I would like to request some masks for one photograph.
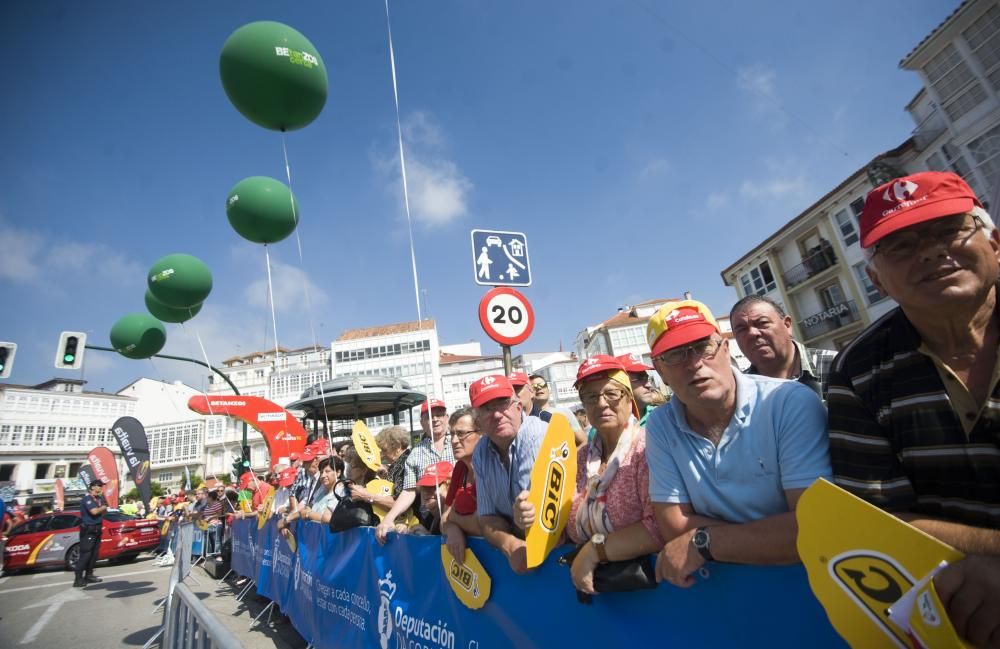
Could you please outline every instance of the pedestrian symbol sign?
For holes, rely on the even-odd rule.
[[[524,233],[516,232],[481,230],[472,230],[471,237],[475,280],[477,284],[491,286],[531,286],[531,276],[526,237]]]

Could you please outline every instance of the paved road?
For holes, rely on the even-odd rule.
[[[140,647],[159,629],[162,619],[161,613],[152,611],[166,592],[169,569],[152,566],[152,557],[144,555],[138,560],[127,565],[98,564],[95,574],[103,578],[104,582],[81,589],[72,588],[73,574],[57,569],[40,569],[34,572],[0,577],[0,645],[9,648],[72,647],[76,649],[105,649],[111,647]],[[251,596],[240,602],[235,601],[235,589],[229,584],[219,586],[207,573],[196,567],[186,582],[208,607],[237,637],[245,647],[255,648],[299,649],[307,645],[290,626],[277,615],[272,618],[277,624],[250,626],[251,621],[267,602]]]

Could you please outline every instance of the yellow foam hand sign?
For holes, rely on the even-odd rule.
[[[852,647],[908,647],[912,643],[907,631],[889,618],[889,609],[944,560],[954,562],[963,556],[960,552],[821,478],[802,494],[795,509],[798,526],[797,549],[807,570],[811,588],[824,607],[833,626]],[[934,646],[961,647],[952,629],[953,644],[939,644]],[[946,617],[938,600],[939,617]]]
[[[453,590],[460,601],[467,607],[471,609],[481,609],[490,597],[492,583],[491,579],[478,559],[470,549],[466,548],[463,563],[456,561],[445,544],[441,544],[441,558],[444,571]]]
[[[374,437],[364,422],[360,420],[354,422],[352,429],[352,439],[356,451],[363,462],[372,470],[377,471],[381,468],[381,460],[379,447],[377,445]]]
[[[264,500],[263,505],[257,514],[258,520],[258,529],[262,529],[267,522],[271,518],[275,496],[275,490],[272,489]]]
[[[535,520],[526,532],[527,568],[533,568],[539,566],[559,541],[568,519],[575,490],[577,465],[575,436],[566,417],[560,414],[554,414],[550,421],[531,473],[529,500],[535,507]]]
[[[365,487],[368,492],[374,496],[378,497],[383,496],[391,496],[393,489],[393,483],[387,480],[381,479],[373,479],[367,483]],[[374,502],[372,506],[375,513],[382,519],[386,516],[388,510],[376,504]]]

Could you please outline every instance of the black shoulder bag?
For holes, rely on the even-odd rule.
[[[351,480],[341,480],[334,485],[334,489],[339,485],[343,485],[343,490],[346,495],[340,499],[332,515],[329,525],[331,532],[338,532],[357,527],[378,525],[379,521],[370,503],[353,499],[350,495]]]

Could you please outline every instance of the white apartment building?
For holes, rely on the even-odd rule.
[[[425,393],[430,397],[443,398],[442,377],[439,360],[441,350],[434,320],[427,319],[422,321],[416,321],[348,330],[342,333],[331,345],[332,359],[332,376],[378,376],[400,378],[408,382],[413,389]],[[387,415],[368,419],[368,425],[377,429],[392,424],[392,417]],[[408,426],[410,413],[406,411],[400,416],[400,424]],[[419,413],[414,413],[414,426],[418,425]]]
[[[873,320],[895,307],[893,300],[883,297],[869,280],[860,248],[858,224],[867,193],[877,185],[901,175],[922,170],[952,170],[965,178],[987,204],[1000,204],[1000,5],[994,0],[966,0],[899,63],[901,68],[918,72],[925,86],[906,107],[917,126],[908,140],[895,149],[878,156],[721,272],[724,284],[735,287],[739,298],[752,294],[767,295],[782,304],[793,319],[796,337],[808,346],[839,350]]]
[[[646,337],[646,326],[649,319],[665,302],[691,298],[687,293],[684,298],[653,299],[636,304],[619,308],[616,314],[596,325],[588,327],[577,334],[575,345],[576,354],[579,359],[584,359],[597,354],[608,354],[614,356],[632,353],[643,359],[646,364],[651,365],[650,351]]]
[[[504,373],[503,360],[501,356],[482,356],[479,342],[442,346],[439,358],[439,362],[443,391],[443,398],[449,413],[470,404],[468,389],[471,384],[484,376]]]
[[[236,386],[242,395],[262,397],[283,406],[298,399],[307,388],[331,379],[331,351],[327,348],[306,347],[295,349],[289,349],[279,346],[276,363],[274,349],[252,352],[248,354],[225,359],[219,368]],[[232,394],[232,388],[215,373],[208,375],[209,394]]]

